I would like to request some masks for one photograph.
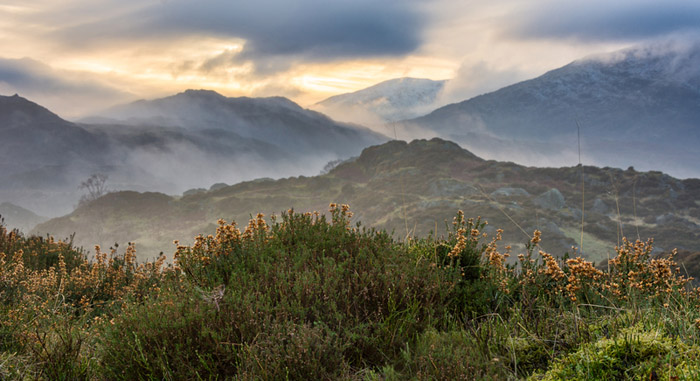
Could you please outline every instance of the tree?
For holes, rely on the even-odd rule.
[[[92,174],[87,180],[83,181],[79,187],[79,189],[87,191],[87,194],[82,195],[80,200],[80,204],[87,202],[92,201],[100,197],[106,193],[106,186],[105,186],[108,176],[104,174],[99,173],[97,174]]]

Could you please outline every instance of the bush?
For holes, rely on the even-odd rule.
[[[198,300],[197,304],[157,313],[161,305],[145,306],[126,315],[105,344],[106,352],[118,354],[106,367],[135,370],[130,375],[150,374],[157,378],[164,376],[158,371],[146,370],[138,363],[165,364],[178,357],[183,348],[201,348],[202,353],[218,353],[222,350],[208,336],[202,337],[195,331],[187,330],[190,342],[184,343],[174,337],[182,334],[178,324],[185,321],[220,335],[234,348],[243,349],[241,372],[289,377],[313,373],[322,378],[336,378],[349,368],[378,367],[393,360],[421,331],[443,317],[446,282],[436,267],[426,260],[418,260],[406,246],[395,243],[387,233],[350,226],[351,213],[346,206],[332,205],[330,221],[320,214],[301,214],[286,212],[270,226],[261,214],[251,220],[243,232],[221,220],[215,236],[198,236],[192,246],[178,246],[176,265],[185,285],[179,298]],[[179,373],[199,376],[210,374],[203,362],[188,361],[192,369],[179,369]],[[263,361],[286,373],[272,373],[268,366],[261,370],[255,363]],[[146,361],[140,353],[144,349],[154,353]],[[206,304],[210,314],[202,316]],[[155,338],[150,331],[161,332]],[[239,371],[226,368],[232,374]]]
[[[169,290],[154,302],[143,305],[132,305],[125,309],[120,317],[104,325],[104,338],[102,342],[100,355],[103,372],[110,379],[209,379],[219,377],[229,377],[236,374],[240,348],[235,345],[239,340],[235,328],[235,321],[224,325],[217,317],[217,311],[202,300],[185,297],[184,290]]]
[[[330,214],[285,212],[268,223],[261,214],[250,220],[243,231],[221,220],[215,235],[196,237],[193,246],[178,245],[174,265],[164,267],[164,256],[152,263],[135,263],[135,247],[129,243],[122,254],[99,250],[91,261],[67,242],[23,236],[0,228],[0,379],[469,379],[652,378],[697,378],[700,335],[700,292],[681,274],[672,256],[651,259],[652,241],[623,242],[606,273],[579,257],[556,257],[539,249],[541,234],[536,230],[518,260],[509,262],[509,248],[499,249],[500,230],[489,240],[483,232],[485,222],[458,214],[446,239],[412,238],[397,243],[389,234],[352,224],[349,206],[331,204]]]

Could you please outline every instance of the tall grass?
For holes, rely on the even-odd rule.
[[[328,214],[286,212],[268,219],[259,214],[243,228],[220,220],[216,234],[196,237],[192,245],[177,244],[174,263],[164,267],[164,259],[149,263],[136,264],[133,245],[106,253],[99,250],[92,261],[68,242],[22,236],[0,226],[0,379],[313,379],[695,379],[699,374],[700,295],[679,272],[673,258],[651,259],[652,241],[624,241],[615,249],[609,272],[601,272],[591,263],[572,255],[558,257],[540,250],[541,234],[535,230],[528,242],[526,251],[509,260],[511,249],[499,247],[501,231],[490,237],[484,233],[486,222],[458,213],[445,235],[395,241],[389,234],[353,223],[349,206],[332,204]]]

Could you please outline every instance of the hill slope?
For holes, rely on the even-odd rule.
[[[470,150],[489,158],[513,160],[530,164],[577,164],[577,122],[580,129],[584,162],[625,168],[632,165],[638,168],[662,170],[681,177],[700,177],[700,171],[696,164],[700,157],[697,147],[700,141],[700,43],[692,46],[661,45],[641,47],[579,60],[534,79],[518,83],[493,92],[441,108],[425,116],[401,123],[407,129],[418,129],[454,140]]]
[[[8,97],[0,95],[0,132],[3,137],[0,141],[0,175],[7,176],[14,176],[18,181],[26,171],[40,170],[47,166],[59,167],[69,165],[73,160],[94,161],[98,158],[98,153],[106,148],[105,140],[100,136],[96,136],[77,125],[66,121],[39,105],[17,95]],[[0,186],[9,186],[6,182]]]
[[[154,193],[121,192],[108,195],[81,207],[71,214],[40,225],[34,232],[65,236],[78,231],[77,242],[90,248],[95,243],[110,245],[116,242],[136,241],[142,257],[154,257],[158,251],[172,252],[172,240],[214,230],[216,219],[236,220],[241,225],[257,212],[274,213],[293,207],[298,211],[326,211],[329,202],[349,203],[359,220],[368,225],[393,230],[399,238],[411,233],[423,235],[432,230],[444,231],[444,224],[461,208],[467,216],[481,216],[488,220],[491,232],[498,228],[505,228],[504,240],[518,251],[536,228],[543,231],[548,252],[564,253],[579,242],[581,217],[581,167],[533,168],[510,163],[483,160],[449,141],[433,139],[410,142],[394,141],[365,149],[356,160],[343,163],[326,175],[246,182],[180,198]],[[696,251],[700,248],[700,180],[679,180],[659,172],[644,172],[585,166],[584,255],[598,262],[605,259],[622,234],[635,238],[655,237],[658,250],[669,250],[674,247]]]
[[[23,232],[29,232],[38,224],[47,220],[47,218],[40,216],[29,210],[7,202],[2,202],[0,205],[0,216],[4,222],[4,226],[10,229],[18,229]]]
[[[91,132],[79,125],[64,120],[43,107],[17,95],[12,96],[0,96],[0,164],[0,202],[11,202],[29,207],[40,214],[53,215],[58,212],[65,213],[72,210],[72,203],[77,200],[76,194],[78,184],[92,173],[104,171],[113,159],[110,154],[112,147],[108,139],[104,134]]]

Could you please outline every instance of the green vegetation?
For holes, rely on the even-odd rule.
[[[349,206],[332,204],[328,214],[284,212],[267,220],[260,213],[242,229],[220,220],[214,235],[197,235],[192,245],[177,245],[174,264],[164,265],[164,255],[153,262],[137,264],[134,245],[97,253],[92,261],[68,242],[22,236],[0,226],[0,378],[60,380],[165,379],[547,379],[696,379],[700,374],[700,293],[683,277],[672,258],[651,258],[652,242],[623,242],[609,263],[610,271],[602,271],[581,258],[557,258],[541,250],[542,233],[535,231],[514,263],[507,261],[510,249],[500,247],[502,230],[487,236],[487,224],[478,218],[468,219],[459,211],[445,235],[396,241],[390,234],[352,224]]]
[[[268,215],[292,207],[301,212],[323,211],[330,200],[352,205],[363,224],[392,232],[394,237],[402,240],[408,235],[423,237],[443,226],[460,208],[472,216],[479,216],[491,222],[486,231],[495,235],[495,227],[504,228],[503,243],[520,249],[533,230],[541,230],[548,240],[541,245],[548,251],[562,254],[580,245],[582,188],[580,167],[558,168],[532,168],[511,163],[482,160],[453,143],[435,138],[410,142],[394,141],[365,149],[357,159],[342,163],[326,174],[319,176],[256,180],[176,197],[158,193],[114,192],[80,206],[71,214],[40,225],[33,231],[40,236],[48,233],[63,237],[76,233],[75,244],[89,248],[98,243],[106,247],[115,242],[137,242],[140,260],[152,259],[160,250],[170,255],[173,240],[178,239],[189,244],[196,234],[215,234],[217,219],[244,221],[259,212]],[[585,191],[583,257],[598,264],[614,255],[613,247],[620,244],[622,236],[638,238],[654,237],[657,251],[670,252],[672,248],[700,252],[700,179],[678,180],[657,172],[588,167],[584,169]]]

